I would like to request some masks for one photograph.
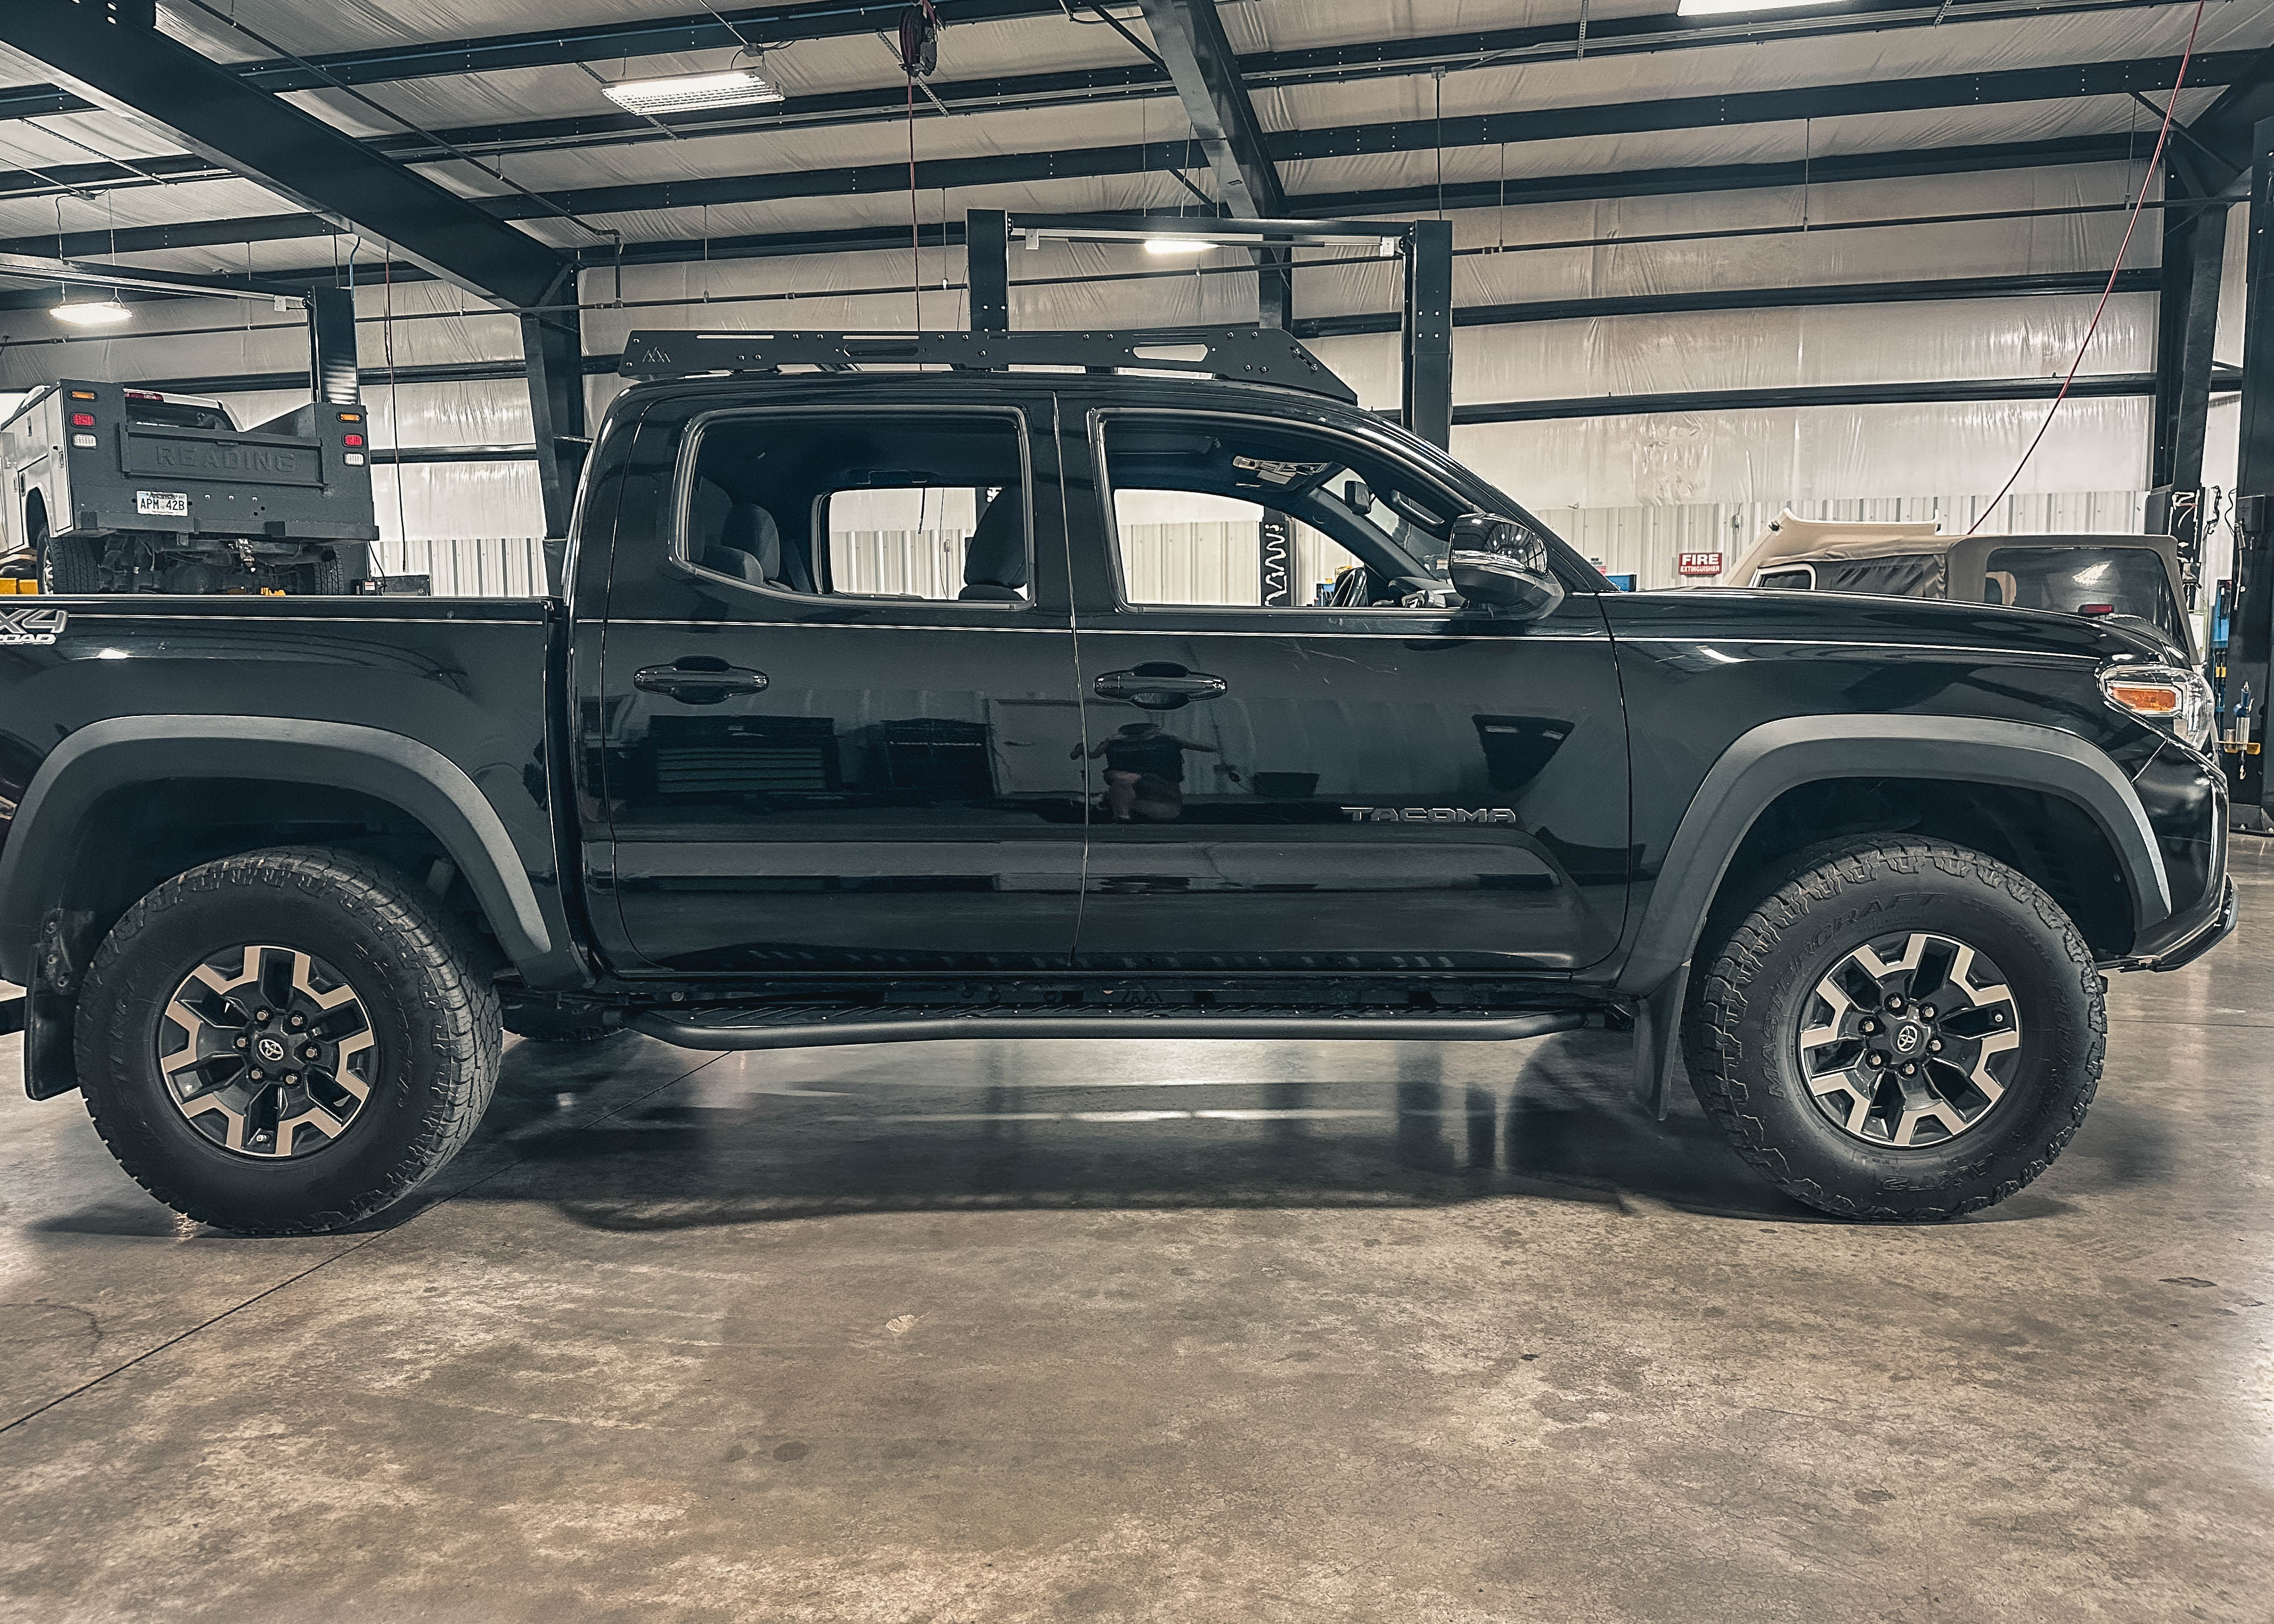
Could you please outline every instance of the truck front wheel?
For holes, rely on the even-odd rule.
[[[2029,1184],[2059,1155],[2082,1121],[2099,1080],[2106,1031],[2102,985],[2088,948],[2060,906],[2023,874],[1982,853],[1938,840],[1876,835],[1837,841],[1803,853],[1742,914],[1721,918],[1697,959],[1689,990],[1683,1049],[1694,1090],[1707,1111],[1756,1169],[1800,1201],[1848,1217],[1898,1220],[1951,1218],[1987,1206]]]
[[[467,1141],[494,1092],[501,1041],[498,1001],[464,926],[414,882],[356,855],[331,849],[282,848],[223,859],[167,881],[129,909],[97,950],[77,1006],[76,1053],[82,1089],[95,1125],[127,1171],[163,1203],[196,1220],[251,1235],[311,1234],[352,1225],[403,1199],[448,1162]]]

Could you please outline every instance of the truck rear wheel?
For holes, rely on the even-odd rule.
[[[102,592],[102,544],[78,537],[56,538],[47,533],[43,519],[39,523],[33,538],[38,560],[38,577],[42,592],[63,595],[88,595]]]
[[[1726,918],[1695,962],[1683,1032],[1685,1057],[1698,1098],[1753,1167],[1800,1201],[1845,1216],[1890,1220],[1947,1219],[1985,1207],[2028,1185],[2059,1155],[2082,1120],[2099,1079],[2106,1032],[2102,983],[2087,947],[2058,903],[2022,874],[1984,854],[1939,840],[1878,835],[1836,841],[1803,854],[1742,917]]]
[[[494,1092],[501,1041],[497,997],[463,923],[438,911],[424,888],[387,868],[339,850],[282,848],[223,859],[167,881],[128,910],[97,951],[79,1000],[75,1044],[81,1086],[96,1127],[129,1173],[166,1205],[201,1222],[260,1236],[319,1233],[356,1223],[403,1199],[448,1162],[467,1141]]]
[[[343,596],[349,593],[350,586],[346,567],[335,556],[322,558],[313,562],[293,567],[289,572],[287,591],[295,596]]]

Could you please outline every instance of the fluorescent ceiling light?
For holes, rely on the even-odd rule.
[[[1209,239],[1186,237],[1149,237],[1145,239],[1145,249],[1149,253],[1164,255],[1181,254],[1205,252],[1220,245]]]
[[[1679,0],[1678,15],[1687,17],[1728,14],[1760,11],[1780,11],[1834,4],[1837,0]]]
[[[52,308],[49,313],[58,320],[71,325],[87,327],[115,326],[131,320],[131,312],[114,297],[111,300],[98,302],[73,302],[67,300]]]
[[[603,93],[609,100],[634,113],[650,115],[749,104],[784,102],[785,93],[754,71],[740,68],[707,73],[626,80],[603,84]]]

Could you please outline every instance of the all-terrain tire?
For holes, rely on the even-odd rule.
[[[2017,1192],[2046,1170],[2081,1124],[2101,1074],[2106,1031],[2103,982],[2075,927],[2052,897],[2020,872],[1980,853],[1939,840],[1894,834],[1834,840],[1803,853],[1710,922],[1687,989],[1683,1046],[1693,1087],[1704,1108],[1753,1167],[1796,1199],[1841,1216],[1880,1220],[1943,1220],[1979,1209]],[[2011,1002],[1977,1025],[2017,1018],[2022,1038],[1998,1098],[1972,1122],[1933,1143],[1872,1142],[1834,1118],[1863,1097],[1836,1095],[1822,1109],[1804,1079],[1801,1032],[1832,1006],[1816,1000],[1820,985],[1862,944],[1902,941],[1909,932],[1965,943],[1998,966]],[[1918,1041],[1924,1029],[1913,1026],[1902,1041]]]
[[[324,848],[280,848],[222,859],[167,881],[127,910],[96,951],[79,1002],[74,1041],[81,1087],[94,1124],[126,1170],[162,1202],[200,1222],[254,1236],[322,1233],[357,1223],[403,1199],[448,1163],[469,1139],[495,1091],[501,1043],[498,999],[471,930],[413,880],[358,855]],[[357,994],[377,1045],[366,1097],[339,1135],[308,1154],[264,1158],[232,1151],[199,1130],[176,1104],[160,1065],[161,1046],[182,1029],[167,1016],[169,1002],[199,966],[253,944],[297,951],[335,968]]]

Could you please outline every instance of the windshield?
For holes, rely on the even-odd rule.
[[[148,426],[182,427],[225,432],[232,432],[235,426],[226,413],[216,407],[184,401],[162,399],[154,395],[128,391],[125,395],[126,412],[130,422]]]
[[[2123,615],[2148,620],[2175,639],[2183,639],[2183,624],[2160,553],[2145,547],[2037,546],[1992,550],[1987,559],[1984,598],[1991,603],[2090,616]]]

